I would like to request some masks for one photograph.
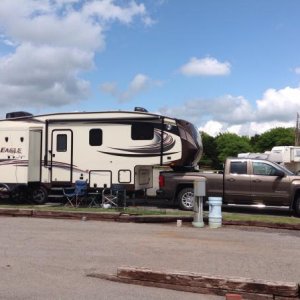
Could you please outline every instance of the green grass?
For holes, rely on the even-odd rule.
[[[9,204],[7,205],[0,205],[0,209],[2,208],[21,209],[25,209],[47,211],[84,212],[105,213],[124,213],[132,215],[149,216],[151,215],[156,216],[175,216],[179,217],[188,216],[193,216],[193,212],[176,210],[174,209],[163,209],[147,207],[126,207],[125,209],[121,208],[112,208],[108,209],[93,207],[92,208],[84,207],[75,208],[71,207],[66,207],[60,204],[42,205],[17,205]],[[296,224],[300,224],[300,218],[289,216],[277,216],[256,214],[236,213],[223,212],[222,214],[223,220],[230,221],[255,221],[273,223]],[[208,212],[204,210],[204,217],[208,217]]]
[[[231,213],[223,213],[223,219],[229,221],[255,221],[273,223],[296,224],[300,224],[300,218],[289,216],[275,216],[269,215],[251,214]]]
[[[153,210],[145,208],[141,208],[127,207],[124,209],[120,207],[121,208],[111,208],[107,209],[95,207],[77,207],[79,208],[64,206],[59,204],[55,205],[15,205],[11,204],[13,205],[0,205],[0,210],[1,208],[22,209],[36,210],[47,211],[65,211],[76,212],[95,212],[95,213],[99,212],[104,213],[102,212],[118,213],[122,212],[123,213],[138,215],[166,215],[166,210],[164,209],[157,209]]]

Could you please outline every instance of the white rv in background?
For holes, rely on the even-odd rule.
[[[195,166],[200,158],[202,151],[202,144],[198,130],[190,123],[185,121],[149,113],[142,108],[132,112],[127,111],[62,113],[51,114],[34,116],[25,112],[15,112],[6,114],[6,119],[0,120],[0,180],[1,186],[18,195],[19,191],[30,192],[35,202],[44,203],[51,188],[58,187],[71,186],[78,179],[86,180],[90,189],[109,187],[113,184],[123,184],[128,192],[152,187],[152,167],[156,165],[178,168],[182,166]]]
[[[291,171],[296,174],[300,174],[300,147],[298,146],[276,146],[272,148],[272,149],[268,154],[268,159],[284,166]]]
[[[242,153],[238,154],[238,157],[243,158],[255,158],[266,159],[279,164],[285,167],[289,170],[298,175],[300,174],[300,147],[298,146],[275,146],[270,150],[272,151],[267,151],[263,153]]]

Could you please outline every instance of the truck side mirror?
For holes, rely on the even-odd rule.
[[[275,175],[275,176],[280,177],[284,177],[285,175],[285,173],[281,170],[276,170]]]

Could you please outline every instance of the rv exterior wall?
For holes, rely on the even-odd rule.
[[[116,183],[123,184],[133,190],[149,188],[153,185],[152,166],[169,166],[193,161],[189,154],[198,155],[201,151],[203,146],[198,144],[197,137],[192,129],[191,124],[187,122],[185,137],[186,148],[183,148],[183,139],[179,132],[178,125],[178,120],[143,112],[96,112],[94,113],[72,113],[35,116],[25,116],[21,118],[0,120],[0,160],[0,182],[12,184],[26,184],[40,180],[40,184],[50,187],[59,183],[72,184],[78,179],[83,179],[88,181],[91,188],[100,188]],[[152,128],[153,133],[142,131],[139,127],[147,129]]]
[[[13,183],[20,184],[27,183],[28,148],[29,144],[29,130],[19,127],[11,127],[7,128],[0,128],[0,164],[1,168],[0,173],[0,182],[7,183]],[[11,163],[6,163],[9,161]]]
[[[80,178],[90,182],[91,187],[97,186],[98,187],[109,186],[113,182],[128,184],[136,184],[136,188],[143,187],[152,186],[151,180],[152,169],[145,168],[145,166],[159,165],[161,161],[160,150],[160,141],[155,134],[151,140],[132,140],[131,124],[99,124],[95,123],[83,124],[76,124],[72,126],[67,123],[50,125],[48,131],[48,145],[49,143],[48,162],[52,162],[52,177],[52,181],[61,181],[60,178],[66,179],[70,177],[70,170],[66,166],[73,164],[72,173],[72,182]],[[181,145],[180,138],[174,134],[170,133],[165,133],[174,144],[173,148],[163,154],[163,163],[168,163],[181,158]],[[140,170],[147,170],[147,184],[136,181],[135,170],[135,166],[143,166]],[[100,130],[102,138],[100,142],[95,145],[90,145],[90,134],[91,130]],[[65,135],[67,140],[67,145],[65,151],[58,151],[56,139],[61,135]],[[139,170],[140,174],[145,173]]]

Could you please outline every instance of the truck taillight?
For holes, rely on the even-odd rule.
[[[165,183],[165,180],[163,175],[159,175],[159,186],[160,188],[164,187]]]

